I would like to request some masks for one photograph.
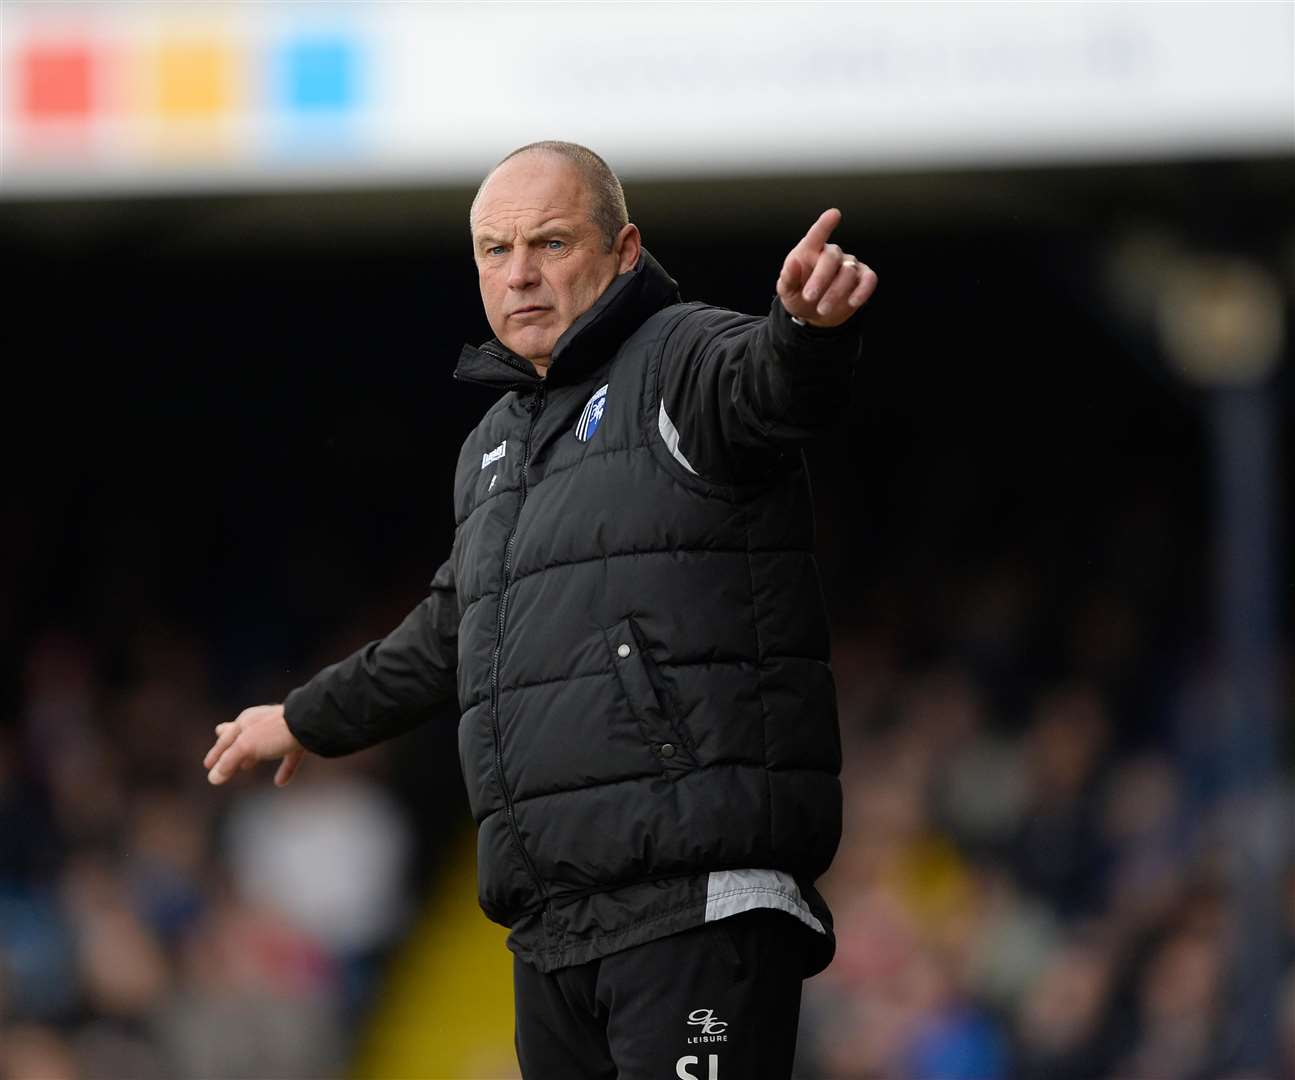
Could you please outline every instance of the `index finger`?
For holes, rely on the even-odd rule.
[[[830,208],[822,213],[806,234],[799,246],[811,253],[817,253],[823,249],[835,228],[839,225],[842,218],[841,210],[834,208]]]
[[[210,769],[223,753],[233,742],[240,733],[233,723],[226,723],[218,726],[219,735],[217,741],[208,751],[203,760],[204,768]]]
[[[256,762],[246,741],[240,742],[238,732],[222,749],[219,743],[209,753],[209,758],[214,758],[208,772],[208,781],[213,784],[223,783],[250,763]],[[222,734],[222,742],[228,733]]]

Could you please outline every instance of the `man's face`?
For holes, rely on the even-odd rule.
[[[543,375],[557,339],[582,314],[589,309],[621,270],[630,268],[637,259],[637,231],[627,225],[610,253],[600,231],[590,219],[590,194],[578,169],[562,158],[542,152],[530,152],[508,160],[489,177],[477,200],[471,227],[484,311],[494,334],[508,349],[533,362]],[[633,241],[633,252],[627,250],[627,240]]]

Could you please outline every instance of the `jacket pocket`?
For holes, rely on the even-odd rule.
[[[603,628],[611,662],[645,740],[656,757],[664,773],[672,779],[695,768],[697,761],[694,743],[676,716],[650,656],[644,647],[642,636],[632,619],[626,618],[613,626]]]

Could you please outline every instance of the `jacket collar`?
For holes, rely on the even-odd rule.
[[[558,385],[578,382],[599,365],[654,312],[680,299],[677,284],[644,248],[636,265],[613,280],[589,310],[572,323],[556,343],[546,379],[537,375],[531,363],[512,352],[494,338],[479,347],[464,346],[453,378],[502,390],[533,391],[543,384]]]

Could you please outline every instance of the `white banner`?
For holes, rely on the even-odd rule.
[[[11,198],[66,194],[470,182],[514,146],[541,138],[569,138],[593,146],[627,177],[900,169],[1260,155],[1295,152],[1295,6],[1288,3],[291,3],[5,3],[1,7],[0,191]]]

